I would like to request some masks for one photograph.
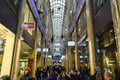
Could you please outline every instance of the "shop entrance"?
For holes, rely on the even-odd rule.
[[[29,50],[33,49],[27,44],[23,41],[22,40],[20,52],[19,66],[18,76],[21,77],[24,73],[24,69],[28,68],[29,56]]]

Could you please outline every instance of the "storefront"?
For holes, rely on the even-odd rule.
[[[111,27],[107,29],[101,33],[98,33],[98,35],[96,39],[96,45],[97,43],[96,48],[97,46],[96,55],[96,66],[97,66],[101,67],[103,72],[106,71],[111,71],[113,73],[114,79],[116,77],[116,73],[115,72],[117,68],[117,52],[116,54],[117,50],[116,41],[115,36],[114,29],[115,28]]]
[[[35,29],[37,27],[36,23],[37,24],[35,20],[34,16],[27,2],[26,3],[24,10],[25,10],[24,15],[24,19],[23,23],[27,23],[25,24],[29,23],[33,23],[34,25],[34,27],[32,29],[27,27],[26,29],[24,26],[23,31],[23,36],[21,36],[21,42],[22,40],[21,45],[20,52],[19,67],[19,73],[18,71],[19,76],[23,75],[24,69],[29,67],[31,70],[31,75],[33,71],[33,70],[35,66],[34,67],[35,63],[35,58],[36,54],[35,56],[36,52],[35,54],[36,51],[34,51],[35,38],[36,34]],[[29,41],[27,40],[27,38],[31,38],[33,40]],[[27,36],[26,34],[27,32]]]
[[[0,74],[1,76],[5,74],[8,75],[10,74],[11,66],[12,58],[13,54],[14,44],[15,34],[8,29],[2,24],[0,22]]]

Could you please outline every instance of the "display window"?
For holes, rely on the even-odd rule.
[[[1,23],[0,24],[0,75],[7,74],[8,74],[9,76],[11,67],[12,57],[13,53],[14,45],[15,34],[8,29]]]
[[[34,71],[31,69],[33,69],[33,65],[35,64],[31,63],[30,63],[32,59],[33,61],[31,62],[34,62],[34,58],[32,56],[33,52],[33,48],[30,46],[28,46],[30,45],[24,42],[24,36],[21,43],[20,55],[19,66],[18,70],[19,68],[18,72],[18,76],[21,77],[21,75],[25,74],[24,73],[24,69],[28,68],[28,67],[32,70],[30,71]],[[24,21],[22,21],[27,23],[28,21],[28,23],[31,22],[35,23],[35,27],[36,27],[36,22],[33,14],[28,4],[27,2],[26,5],[24,9],[25,13],[24,11]],[[35,40],[35,29],[34,30],[28,29],[23,29],[26,30]],[[41,41],[41,37],[42,36],[38,35],[39,39],[39,41]],[[40,42],[39,44],[41,44]]]

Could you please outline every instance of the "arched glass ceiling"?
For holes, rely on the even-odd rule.
[[[53,45],[57,43],[59,43],[61,46],[61,38],[62,28],[64,16],[65,2],[65,0],[50,0],[50,3],[52,15],[52,22],[53,30],[54,44]],[[60,45],[59,47],[61,47]],[[56,53],[55,51],[54,53]],[[55,47],[55,46],[54,45],[54,47]],[[60,52],[59,51],[59,53],[60,53]]]
[[[53,35],[57,36],[58,37],[62,36],[61,35],[62,27],[64,14],[65,4],[65,0],[50,0],[51,11],[52,13],[52,17],[53,31]]]

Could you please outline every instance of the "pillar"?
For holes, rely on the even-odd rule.
[[[45,65],[44,52],[42,51],[41,54],[41,61],[40,59],[42,67],[46,66]],[[45,49],[45,42],[42,34],[41,45],[42,50],[43,50],[44,47]]]
[[[69,63],[68,65],[69,69],[68,68],[69,72],[72,66],[72,61],[71,63],[72,59],[71,52],[71,47],[68,47],[68,48],[69,60],[68,59]]]
[[[73,57],[71,53],[69,54],[70,56],[69,65],[69,69],[72,69],[73,67]]]
[[[95,52],[94,39],[93,27],[92,20],[92,12],[90,11],[92,11],[90,3],[90,0],[86,0],[86,17],[87,25],[87,29],[88,43],[89,53],[89,57],[90,71],[90,75],[93,76],[95,72]]]
[[[26,5],[26,0],[22,0],[21,3],[19,15],[18,25],[17,30],[15,42],[15,45],[13,59],[13,64],[12,62],[13,65],[11,74],[12,76],[12,80],[17,80],[18,68],[19,64],[18,66],[19,62],[20,53],[21,43],[21,39],[20,39],[22,35],[23,30],[21,28],[22,25],[24,20],[24,9]]]
[[[34,36],[35,39],[34,44],[34,48],[29,50],[29,54],[28,67],[30,67],[32,72],[32,76],[35,77],[36,66],[37,58],[37,37],[38,33],[37,35],[38,31],[37,33],[38,29],[37,31],[38,24],[37,23],[35,30],[35,36],[34,34],[35,38]],[[30,63],[30,61],[31,61],[31,62]]]
[[[67,73],[68,71],[69,67],[68,69],[69,64],[69,60],[67,59],[69,59],[68,54],[68,46],[66,46],[65,57],[65,66]]]
[[[69,67],[70,61],[70,56],[71,55],[67,54],[67,70],[69,73],[70,65]]]
[[[49,51],[47,52],[45,52],[45,65],[47,68],[48,64],[48,57]],[[47,46],[44,48],[49,48]]]
[[[65,60],[66,59],[62,60],[62,66],[66,68],[65,65]]]
[[[37,67],[41,67],[41,56],[42,56],[40,52],[37,56],[37,60],[36,65]]]
[[[44,66],[44,62],[43,64],[44,60],[44,56],[42,52],[40,59],[41,65],[42,68]]]
[[[79,65],[80,61],[78,49],[78,26],[76,21],[75,32],[75,69],[78,70],[79,69]]]
[[[71,59],[71,63],[70,61],[71,64],[71,67],[72,69],[75,68],[75,54],[73,53],[70,54]]]
[[[48,59],[47,63],[48,61],[48,66],[51,66],[52,64],[52,58],[48,58]]]
[[[43,67],[43,62],[44,62],[42,49],[43,49],[44,44],[43,35],[41,33],[41,42],[40,43],[41,51],[37,56],[37,61],[36,66],[39,67]],[[39,30],[38,29],[38,31],[39,31]],[[39,35],[39,34],[38,33],[38,35]]]

